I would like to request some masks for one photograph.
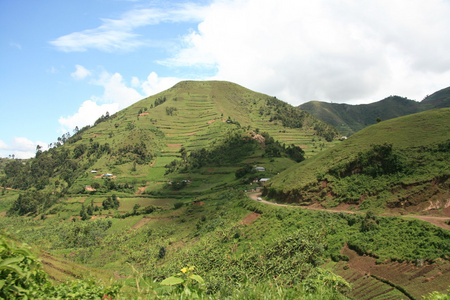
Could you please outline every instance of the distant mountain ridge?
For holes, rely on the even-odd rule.
[[[364,128],[377,122],[377,118],[384,120],[392,119],[398,117],[411,114],[436,108],[441,108],[450,107],[450,86],[428,96],[420,102],[397,96],[391,96],[379,101],[369,104],[364,104],[356,105],[332,103],[317,101],[310,101],[299,106],[300,109],[309,112],[314,116],[334,126],[344,135],[351,135]]]

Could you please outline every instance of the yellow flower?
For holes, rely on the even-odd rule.
[[[192,267],[189,267],[189,271],[194,271],[194,266],[190,266]]]
[[[182,274],[183,273],[185,273],[189,270],[185,267],[181,269]]]

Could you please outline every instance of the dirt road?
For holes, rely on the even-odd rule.
[[[317,207],[305,206],[301,206],[282,204],[271,202],[264,200],[257,200],[261,195],[261,193],[248,193],[249,198],[256,201],[267,204],[272,205],[286,207],[296,207],[301,209],[316,210],[331,212],[338,213],[345,213],[354,214],[359,212],[345,210],[340,210],[328,209]],[[407,215],[405,216],[397,216],[404,218],[413,218],[422,220],[444,229],[450,230],[450,226],[446,223],[450,218],[448,217],[427,216],[417,215]]]

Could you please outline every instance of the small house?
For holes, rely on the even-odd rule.
[[[255,166],[254,171],[259,172],[264,172],[265,170],[265,168],[263,167],[256,167]]]
[[[262,178],[258,181],[261,183],[267,182],[267,181],[271,179],[269,178]]]

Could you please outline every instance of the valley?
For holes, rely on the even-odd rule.
[[[361,130],[345,141],[335,128],[306,112],[293,107],[274,97],[254,92],[233,83],[216,81],[184,81],[165,91],[142,100],[115,114],[102,116],[95,124],[65,135],[48,150],[39,152],[30,160],[2,159],[0,163],[0,228],[3,264],[10,266],[0,270],[1,274],[14,274],[14,281],[0,281],[2,297],[14,295],[22,297],[45,293],[64,298],[77,290],[79,299],[178,299],[183,298],[244,299],[419,299],[433,292],[446,294],[450,280],[449,171],[450,109],[442,108],[384,121]],[[37,272],[33,280],[23,279],[31,263],[38,265],[46,275]]]

